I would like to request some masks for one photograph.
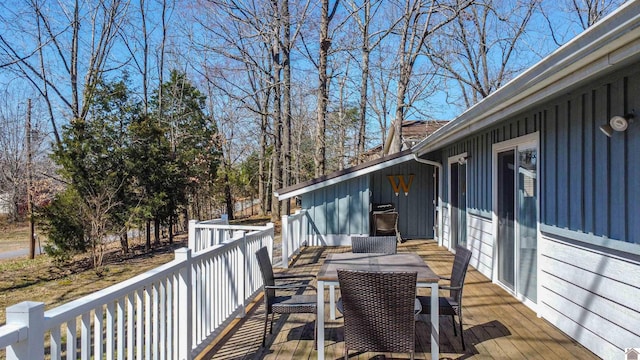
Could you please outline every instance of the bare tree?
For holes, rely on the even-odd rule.
[[[283,170],[282,183],[284,187],[291,185],[291,168],[292,134],[291,95],[291,53],[292,45],[289,3],[289,0],[282,0],[280,15],[278,19],[278,28],[281,29],[282,35],[278,37],[282,56],[282,62],[283,78],[282,89],[283,101],[282,108],[283,130]],[[291,211],[290,207],[290,203],[287,199],[284,204],[284,214],[289,215]],[[276,4],[277,0],[271,0]]]
[[[272,189],[267,189],[267,184],[279,189],[281,164],[279,153],[267,159],[267,150],[271,144],[281,141],[280,122],[281,117],[280,106],[275,102],[280,100],[279,95],[280,59],[280,48],[278,20],[279,13],[274,14],[273,7],[279,4],[246,4],[234,1],[214,1],[195,18],[207,36],[202,39],[197,39],[196,47],[202,52],[205,60],[204,76],[210,84],[220,90],[239,108],[243,108],[255,114],[260,124],[259,143],[259,182],[260,213],[264,214],[272,202],[270,196]],[[276,166],[275,171],[271,171],[271,176],[267,177],[267,170]],[[281,146],[273,146],[279,151]],[[241,77],[245,81],[238,81]],[[279,205],[276,200],[277,210]]]
[[[326,173],[326,123],[329,86],[329,77],[327,73],[327,65],[329,50],[331,46],[332,40],[329,36],[329,25],[335,14],[340,0],[335,0],[330,11],[330,7],[329,0],[322,0],[321,6],[320,25],[319,51],[318,64],[318,76],[319,80],[317,102],[318,100],[317,113],[317,120],[316,129],[317,133],[316,142],[314,164],[315,162],[315,176],[320,176]]]
[[[357,163],[361,162],[361,156],[365,150],[367,130],[366,131],[367,117],[367,111],[370,70],[370,55],[394,29],[400,19],[400,17],[384,26],[380,21],[374,23],[374,19],[382,18],[378,15],[382,12],[384,1],[378,0],[373,1],[369,0],[358,1],[352,0],[348,4],[351,15],[357,25],[361,35],[360,54],[361,58],[360,65],[361,70],[360,79],[360,98],[358,120],[359,125],[358,130],[356,158]],[[375,28],[376,24],[379,28]]]
[[[207,41],[199,41],[197,46],[201,51],[210,53],[206,58],[211,70],[206,70],[206,78],[217,87],[226,91],[226,95],[236,103],[238,107],[246,109],[254,113],[260,123],[259,184],[259,196],[262,205],[260,213],[265,213],[270,202],[273,219],[279,218],[281,204],[275,199],[268,199],[268,195],[283,186],[291,185],[291,65],[290,54],[299,30],[299,25],[292,25],[289,2],[285,0],[274,0],[267,3],[246,3],[235,1],[212,1],[207,8],[207,12],[196,17],[199,25],[210,35]],[[298,4],[296,15],[298,19],[305,16],[307,4]],[[272,156],[267,160],[268,148]],[[271,186],[270,190],[265,189],[267,184]],[[266,174],[270,168],[270,179]],[[238,81],[239,77],[246,81]]]
[[[374,55],[371,65],[372,71],[370,74],[371,85],[369,87],[371,94],[368,98],[368,103],[375,116],[379,126],[381,144],[387,144],[386,136],[388,132],[389,119],[391,111],[394,105],[393,100],[393,87],[392,87],[395,71],[394,61],[387,54],[392,51],[389,44],[383,44],[381,48]]]
[[[539,0],[519,2],[508,8],[498,6],[496,1],[490,0],[485,2],[474,4],[467,8],[453,21],[425,48],[425,52],[431,61],[439,67],[447,80],[452,80],[459,88],[464,108],[468,108],[489,95],[522,70],[528,63],[524,61],[517,61],[516,55],[523,45],[520,41],[526,33],[535,10],[539,4]]]
[[[93,269],[98,276],[102,276],[104,271],[103,262],[109,239],[110,228],[108,226],[110,214],[113,208],[119,205],[116,194],[105,187],[87,199],[81,204],[82,212],[88,225],[89,233],[88,235],[93,263]],[[118,187],[124,185],[119,183]]]
[[[336,76],[338,92],[332,111],[329,112],[328,131],[328,137],[333,147],[332,155],[327,156],[332,169],[343,170],[348,164],[350,159],[356,158],[357,151],[358,127],[358,108],[352,105],[350,100],[352,97],[349,91],[347,84],[350,74],[351,61],[347,58],[345,64],[340,64],[343,71],[340,75]]]
[[[580,32],[591,26],[627,1],[625,0],[563,0],[559,1],[549,0],[541,0],[539,10],[546,22],[548,30],[552,39],[556,46],[560,46]],[[545,52],[540,55],[545,55]]]
[[[314,127],[308,125],[314,124],[317,116],[315,112],[315,107],[311,106],[314,93],[311,89],[310,91],[305,93],[299,92],[294,95],[296,98],[296,102],[299,106],[294,107],[292,115],[294,120],[292,128],[292,144],[293,168],[292,175],[297,184],[313,177],[314,173],[314,153],[315,143],[314,139],[316,131]],[[308,104],[308,106],[303,105]]]
[[[577,18],[582,29],[586,29],[594,24],[623,3],[625,0],[570,0],[570,5],[573,13]]]
[[[6,91],[0,97],[0,146],[0,170],[0,195],[3,201],[8,202],[8,221],[22,221],[25,215],[24,211],[27,204],[27,170],[29,153],[37,154],[45,138],[39,134],[44,134],[43,124],[39,121],[38,116],[33,117],[34,121],[27,130],[25,126],[25,120],[30,110],[27,99],[16,97],[22,95],[22,92],[12,92]],[[27,145],[29,138],[33,139],[31,146]],[[33,156],[36,160],[41,157]],[[34,148],[29,152],[29,147]]]
[[[399,73],[397,84],[395,115],[390,134],[391,141],[390,152],[399,152],[402,147],[402,123],[405,117],[405,113],[411,105],[407,100],[407,95],[417,61],[428,38],[433,34],[437,32],[457,17],[459,13],[471,4],[472,0],[437,1],[433,0],[406,0],[404,7],[402,20],[398,31],[400,38],[398,43]]]
[[[51,6],[39,0],[29,0],[20,13],[14,12],[17,16],[25,16],[30,12],[35,25],[30,32],[14,27],[23,22],[12,19],[5,18],[6,25],[20,35],[10,37],[0,34],[0,55],[10,60],[10,68],[29,82],[44,99],[49,109],[51,125],[56,143],[60,147],[59,122],[57,109],[60,105],[73,121],[83,121],[87,114],[92,93],[96,84],[104,75],[114,43],[128,4],[122,0],[100,1],[94,2],[75,0],[72,4],[61,3],[56,6]]]

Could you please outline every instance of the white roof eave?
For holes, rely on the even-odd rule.
[[[364,168],[335,177],[336,178],[331,178],[321,182],[316,183],[282,194],[275,193],[275,196],[280,200],[285,200],[315,190],[351,179],[374,172],[375,171],[379,170],[414,159],[413,153],[409,153],[403,156],[391,159],[388,161],[382,162],[375,165]]]

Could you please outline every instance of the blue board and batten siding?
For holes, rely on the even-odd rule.
[[[373,193],[371,195],[372,203],[393,203],[398,211],[398,227],[403,239],[420,238],[424,239],[433,238],[434,202],[434,167],[411,160],[370,174]],[[401,189],[397,196],[390,182],[392,178],[399,186],[400,177],[404,177],[405,185],[407,185],[411,176],[413,177],[409,191],[406,195]]]
[[[538,171],[540,180],[538,256],[539,278],[537,311],[542,316],[603,358],[622,358],[625,348],[640,346],[640,248],[640,66],[637,64],[569,91],[561,96],[541,104],[443,149],[440,153],[440,160],[446,165],[449,158],[465,152],[470,156],[467,163],[468,246],[473,252],[472,265],[492,279],[496,253],[491,215],[493,210],[492,145],[528,134],[538,133],[540,158]],[[635,111],[636,119],[625,132],[615,132],[610,139],[598,129],[614,115],[622,115]],[[443,211],[445,230],[449,221],[447,211]],[[447,190],[450,182],[446,177],[444,183]],[[446,203],[448,193],[445,189],[443,195]]]
[[[369,213],[369,177],[361,176],[315,190],[302,195],[302,208],[306,210],[310,225],[308,229],[311,236],[315,238],[315,242],[322,244],[330,244],[334,242],[326,236],[357,234],[368,234],[369,220],[364,215]]]
[[[635,111],[637,117],[640,113],[640,66],[636,65],[618,72],[571,93],[544,108],[544,134],[541,138],[543,180],[541,184],[541,240],[539,245],[541,274],[541,312],[543,316],[603,358],[619,358],[626,347],[639,347],[640,341],[640,271],[640,122],[632,123],[625,132],[614,132],[609,139],[599,129],[610,117]]]
[[[640,145],[640,71],[636,70],[610,76],[593,86],[567,96],[556,104],[545,109],[545,121],[546,136],[542,138],[544,170],[546,175],[542,190],[545,201],[541,210],[542,223],[555,228],[579,232],[626,243],[640,245]],[[624,132],[614,132],[611,138],[605,136],[598,128],[614,115],[623,115],[633,110],[636,112],[636,121]],[[555,229],[546,228],[549,232]]]
[[[452,247],[450,242],[449,195],[449,159],[463,153],[467,153],[467,245],[472,251],[471,265],[490,279],[493,274],[495,249],[492,220],[493,185],[492,180],[492,145],[538,132],[542,126],[540,114],[533,110],[501,122],[442,150],[439,159],[445,166],[444,176],[443,180],[445,188],[442,194],[443,200],[443,246]]]
[[[361,176],[301,194],[302,208],[307,210],[309,225],[309,234],[314,239],[312,243],[335,245],[348,245],[350,235],[368,235],[370,231],[370,204],[393,202],[399,214],[399,230],[403,238],[433,238],[433,167],[412,160],[408,161]],[[413,179],[407,196],[402,190],[396,197],[389,176],[396,180],[396,186],[400,186],[399,177],[403,177],[407,187],[412,174]]]

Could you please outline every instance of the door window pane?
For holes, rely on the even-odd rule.
[[[497,192],[498,238],[498,280],[510,289],[514,289],[515,279],[515,231],[514,227],[515,215],[515,176],[514,172],[515,168],[515,150],[509,150],[498,154]]]
[[[465,162],[465,164],[458,165],[459,170],[458,173],[458,239],[458,244],[466,248],[467,240],[467,225],[466,221],[467,209],[467,197],[466,170],[467,166]]]
[[[536,289],[537,279],[537,181],[537,153],[536,149],[526,149],[518,151],[518,171],[517,224],[519,260],[518,263],[518,287],[517,292],[536,302],[537,293]]]

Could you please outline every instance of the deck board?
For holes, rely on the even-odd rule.
[[[538,318],[534,312],[470,266],[466,277],[463,304],[463,314],[466,351],[462,350],[459,334],[454,337],[451,317],[440,317],[440,359],[599,359],[595,355],[545,320]],[[247,317],[237,322],[222,339],[217,339],[198,359],[316,359],[317,352],[314,348],[314,328],[313,315],[299,314],[275,316],[273,335],[268,335],[266,349],[261,348],[262,327],[264,323],[264,307],[260,298],[248,312]],[[411,252],[419,254],[438,275],[449,276],[454,256],[433,241],[421,240],[411,240],[399,245],[398,252]],[[303,250],[289,271],[316,274],[327,254],[350,251],[350,247],[310,247]],[[328,301],[326,307],[325,354],[327,359],[342,359],[344,351],[341,318],[328,320]],[[416,325],[416,359],[430,359],[430,325],[426,315]],[[351,353],[349,359],[409,359],[409,354]],[[428,295],[428,289],[419,289],[420,294]],[[330,295],[326,289],[325,299]]]

